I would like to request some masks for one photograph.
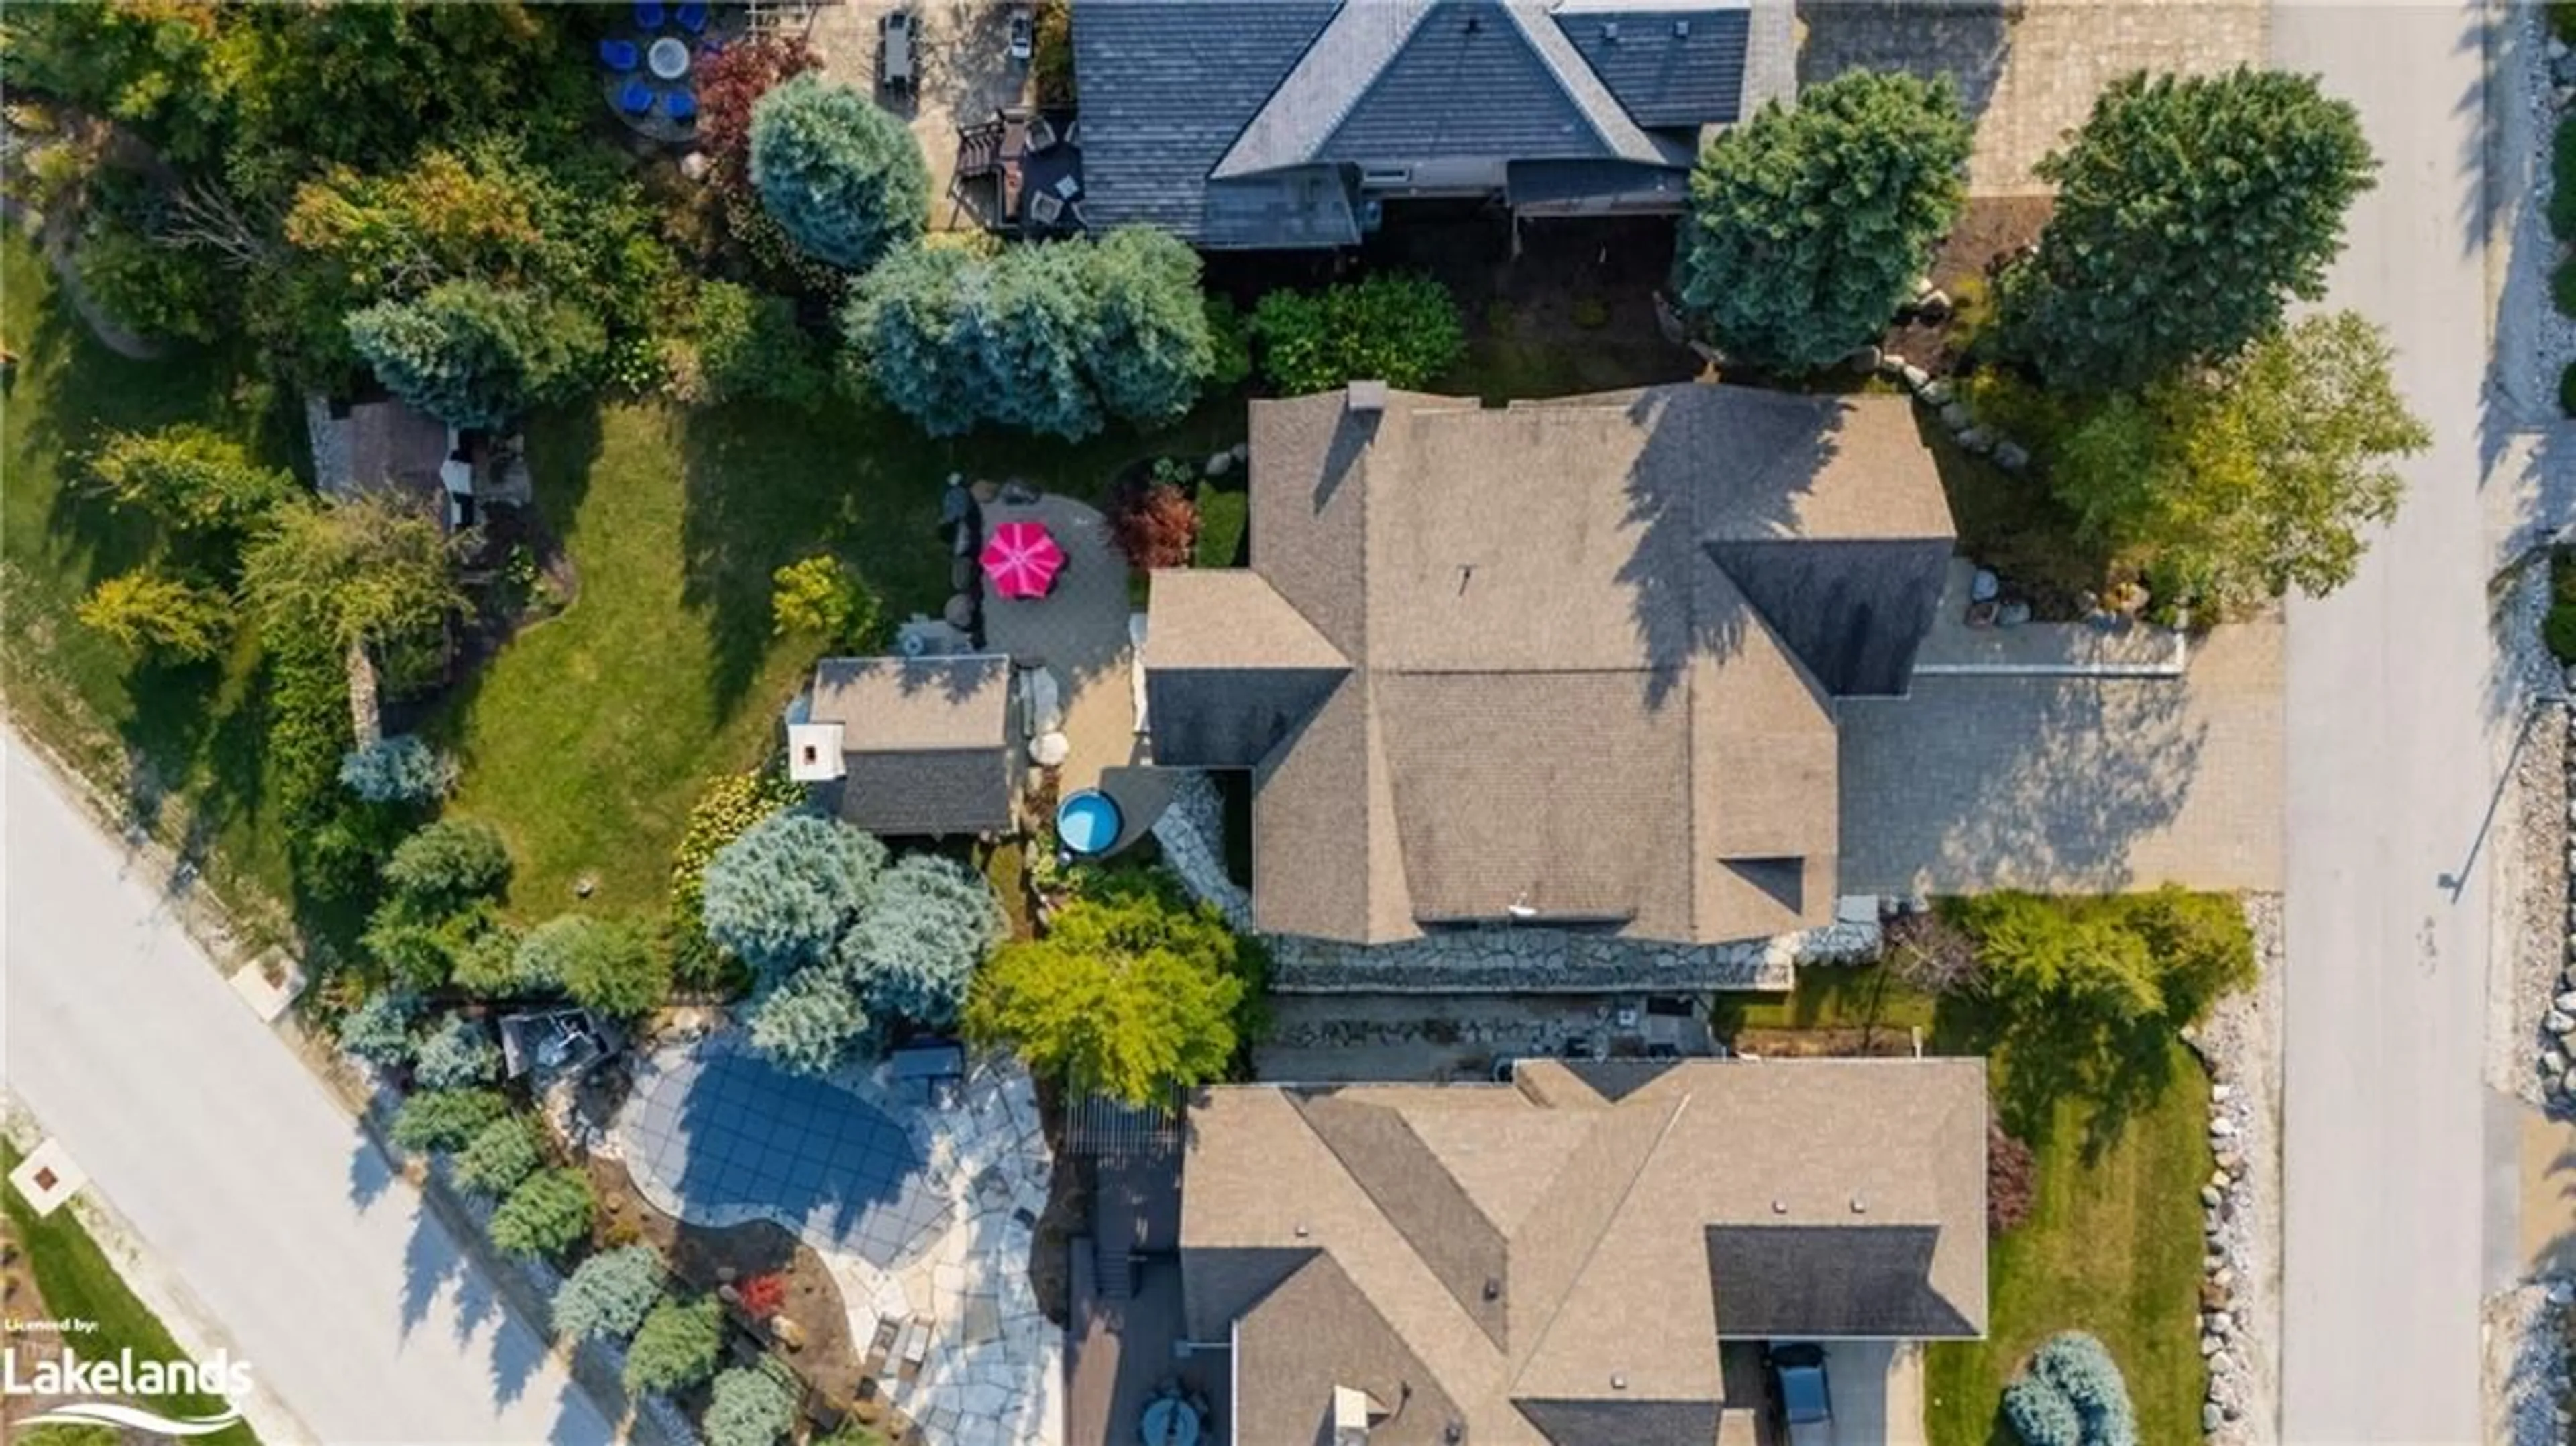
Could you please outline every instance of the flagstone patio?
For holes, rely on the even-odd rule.
[[[919,1085],[898,1085],[883,1064],[817,1081],[787,1074],[751,1052],[737,1034],[667,1048],[643,1064],[617,1123],[617,1145],[640,1192],[659,1209],[693,1223],[717,1227],[765,1217],[787,1227],[819,1253],[841,1291],[852,1338],[894,1404],[933,1441],[960,1446],[1056,1446],[1064,1439],[1063,1332],[1041,1314],[1027,1271],[1035,1223],[1045,1207],[1052,1167],[1029,1076],[1007,1058],[986,1059],[935,1099]]]

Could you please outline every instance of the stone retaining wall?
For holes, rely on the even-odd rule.
[[[1694,992],[1713,990],[1788,990],[1798,965],[1846,963],[1875,957],[1881,938],[1876,917],[1759,940],[1708,946],[1683,945],[1538,928],[1496,927],[1437,934],[1397,943],[1366,946],[1292,936],[1273,937],[1273,988],[1290,993],[1439,993],[1500,991],[1517,993]]]

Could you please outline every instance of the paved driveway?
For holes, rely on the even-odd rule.
[[[2194,654],[2185,679],[2096,680],[2068,678],[1918,676],[1905,700],[1846,700],[1841,706],[1842,888],[1850,893],[1963,892],[2008,887],[2070,892],[2117,890],[2172,881],[2201,889],[2278,889],[2283,869],[2281,628],[2257,624],[2220,629]]]
[[[11,736],[5,744],[5,1014],[0,1014],[0,1079],[72,1153],[152,1255],[212,1317],[216,1335],[320,1441],[607,1443],[613,1430],[525,1324],[510,1314],[455,1238],[290,1051],[261,1025],[172,917],[160,890],[129,874],[126,858]]]

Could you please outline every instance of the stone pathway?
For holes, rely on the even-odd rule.
[[[898,1087],[882,1065],[811,1082],[782,1074],[750,1055],[737,1034],[667,1048],[643,1065],[617,1126],[618,1144],[639,1190],[658,1208],[695,1224],[722,1226],[765,1217],[792,1229],[821,1256],[842,1294],[852,1338],[864,1355],[885,1335],[893,1339],[880,1377],[893,1403],[940,1446],[1058,1446],[1063,1439],[1063,1332],[1041,1314],[1027,1271],[1035,1223],[1045,1207],[1052,1167],[1029,1076],[1008,1060],[985,1060],[940,1103],[925,1102],[916,1087]],[[825,1165],[819,1187],[798,1171],[808,1158]],[[700,1149],[716,1151],[713,1166],[698,1161]],[[863,1200],[835,1197],[857,1185]]]

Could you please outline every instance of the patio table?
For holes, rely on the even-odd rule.
[[[676,37],[664,36],[652,41],[647,52],[647,66],[656,79],[666,81],[676,80],[688,72],[692,60],[687,43]]]

